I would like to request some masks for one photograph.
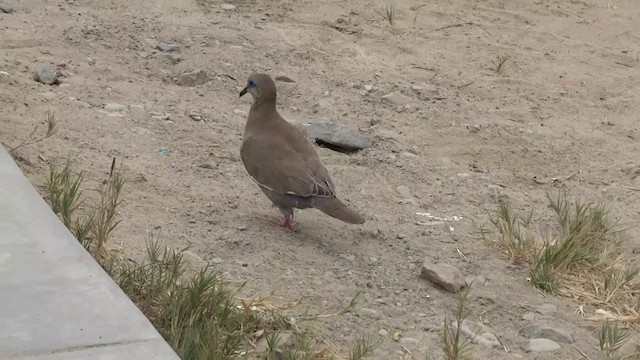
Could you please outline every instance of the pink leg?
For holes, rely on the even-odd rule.
[[[296,224],[293,220],[293,212],[291,211],[282,211],[283,216],[280,218],[279,223],[280,226],[285,227],[292,230]]]

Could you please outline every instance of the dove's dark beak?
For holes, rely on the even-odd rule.
[[[239,94],[239,97],[241,97],[247,93],[248,91],[247,87],[243,88]]]

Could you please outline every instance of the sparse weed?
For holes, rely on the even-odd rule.
[[[139,262],[126,259],[108,246],[112,233],[119,223],[118,214],[121,193],[125,182],[113,159],[109,177],[98,189],[99,198],[94,208],[83,206],[82,192],[83,174],[74,175],[69,162],[62,168],[51,166],[47,183],[48,199],[53,211],[61,217],[63,222],[149,319],[181,358],[185,360],[216,359],[225,360],[247,357],[252,350],[252,338],[266,333],[267,351],[264,355],[265,359],[331,359],[340,358],[338,354],[329,347],[320,350],[314,349],[306,331],[300,329],[300,323],[326,317],[341,316],[353,311],[357,303],[357,294],[341,311],[316,315],[306,314],[295,318],[284,313],[302,302],[279,306],[273,305],[265,297],[239,301],[234,296],[239,289],[234,289],[207,266],[194,275],[186,276],[183,261],[183,252],[165,247],[153,238],[146,243],[146,256]],[[357,340],[350,352],[349,359],[359,360],[372,353],[374,345],[364,337]],[[289,331],[295,333],[295,344],[281,349],[281,331]],[[87,214],[82,217],[76,214],[81,207]]]
[[[489,220],[501,235],[501,240],[500,244],[501,248],[512,261],[516,264],[520,264],[528,261],[531,256],[534,249],[535,241],[530,228],[533,212],[532,210],[526,217],[521,217],[513,212],[509,204],[505,202],[501,202],[497,216]],[[485,228],[483,235],[487,232]]]
[[[621,360],[622,358],[618,352],[628,339],[629,335],[625,330],[619,327],[617,322],[606,320],[602,325],[599,334],[599,344],[601,352],[605,360]]]
[[[409,7],[409,9],[415,13],[412,23],[414,28],[416,27],[416,23],[419,15],[420,13],[420,9],[425,6],[427,5],[425,4],[417,4]]]
[[[499,74],[503,73],[505,63],[510,59],[510,56],[506,55],[502,52],[500,52],[495,60],[491,60],[494,65],[494,70]]]
[[[38,143],[55,135],[58,131],[57,122],[55,118],[55,115],[52,111],[47,112],[47,117],[46,121],[47,125],[47,131],[43,136],[39,137],[33,137],[38,129],[38,126],[35,126],[33,130],[30,135],[17,145],[9,149],[9,154],[15,157],[17,150],[22,147]]]
[[[395,28],[396,10],[395,5],[392,3],[388,3],[385,8],[385,18],[392,28]]]
[[[440,339],[440,347],[444,354],[446,360],[459,360],[466,359],[466,355],[471,349],[473,339],[465,338],[462,334],[462,325],[468,314],[466,307],[470,290],[470,287],[466,287],[464,291],[458,294],[456,303],[455,316],[453,320],[448,317],[445,318]]]
[[[496,217],[490,221],[498,231],[500,248],[512,260],[522,258],[521,263],[529,264],[529,274],[532,284],[545,293],[557,293],[561,286],[565,293],[583,302],[608,311],[620,319],[630,322],[640,322],[640,294],[635,287],[634,282],[640,272],[640,267],[632,262],[625,252],[618,228],[603,205],[578,201],[570,201],[566,193],[555,196],[548,195],[549,206],[554,212],[557,230],[554,234],[543,240],[537,240],[531,230],[532,213],[522,218],[511,209],[508,204],[501,204]]]
[[[363,336],[363,337],[358,338],[353,346],[350,350],[349,355],[349,360],[361,360],[372,354],[375,349],[377,345],[367,338]]]

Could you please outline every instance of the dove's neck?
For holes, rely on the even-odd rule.
[[[249,117],[249,121],[262,122],[279,119],[280,117],[277,111],[275,101],[257,101],[252,104],[250,111]]]

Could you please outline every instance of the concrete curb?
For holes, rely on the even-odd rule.
[[[179,358],[147,319],[65,227],[33,187],[4,148],[0,145],[0,359],[45,359],[49,360],[78,359],[162,359],[179,360]]]

